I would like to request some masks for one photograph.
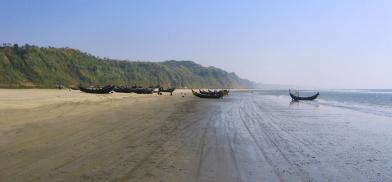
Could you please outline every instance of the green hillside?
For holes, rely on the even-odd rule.
[[[74,49],[66,48],[41,47],[26,45],[20,47],[17,45],[4,45],[0,47],[0,87],[7,88],[30,87],[35,87],[52,88],[57,84],[62,84],[66,86],[75,86],[79,84],[88,85],[103,85],[107,84],[124,85],[142,85],[140,86],[160,85],[165,87],[194,88],[198,87],[221,88],[249,88],[253,87],[254,83],[250,81],[240,78],[236,75],[214,67],[205,67],[190,61],[141,62],[134,62],[121,60],[103,59]]]

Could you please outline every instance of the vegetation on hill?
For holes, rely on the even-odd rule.
[[[216,67],[204,67],[191,61],[140,62],[134,62],[121,60],[103,59],[81,51],[69,48],[40,47],[29,45],[20,46],[16,45],[4,44],[0,49],[0,87],[12,88],[19,87],[33,87],[52,88],[59,84],[67,86],[88,85],[103,85],[110,84],[131,86],[136,85],[144,86],[159,85],[166,87],[193,88],[201,87],[216,88],[250,88],[254,86],[253,82],[240,78],[234,73],[229,73]]]

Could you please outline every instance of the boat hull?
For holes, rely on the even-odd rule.
[[[221,92],[216,93],[218,94],[203,94],[196,92],[192,90],[193,95],[195,95],[197,97],[202,98],[217,99],[221,98],[223,97],[223,93]]]
[[[79,90],[86,93],[99,94],[107,94],[111,93],[112,90],[113,92],[114,86],[111,86],[110,85],[100,88],[87,88],[80,86],[79,85]]]
[[[319,97],[319,93],[318,91],[315,95],[308,97],[302,97],[296,96],[290,92],[290,98],[291,96],[292,100],[296,101],[303,100],[313,100],[317,99],[318,95]]]

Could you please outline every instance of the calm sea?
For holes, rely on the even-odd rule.
[[[335,107],[339,107],[358,111],[368,113],[385,116],[392,117],[392,89],[372,89],[364,90],[321,90],[319,98],[315,101],[322,105],[326,105]],[[289,100],[288,90],[259,90],[257,94],[265,95],[269,95],[283,97],[288,97]],[[310,91],[299,92],[301,96],[309,96],[316,92]]]

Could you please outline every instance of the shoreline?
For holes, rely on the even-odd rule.
[[[114,100],[119,100],[129,98],[161,97],[169,95],[164,93],[162,96],[158,96],[157,94],[148,94],[120,93],[115,92],[110,94],[94,94],[84,93],[78,90],[58,89],[0,89],[0,110],[25,109],[30,109],[45,106],[52,105],[56,105],[78,103],[97,103],[105,101]],[[190,90],[179,89],[173,92],[173,96],[179,96],[179,95],[191,93]]]
[[[144,95],[130,94],[132,97],[122,97],[117,94],[97,99],[100,95],[76,93],[71,95],[75,101],[60,104],[39,101],[44,96],[56,100],[58,92],[39,90],[19,98],[14,98],[12,94],[0,95],[4,102],[7,95],[12,100],[21,103],[26,102],[26,98],[30,98],[29,102],[52,103],[33,108],[0,110],[0,181],[7,181],[316,181],[321,180],[342,181],[387,181],[392,175],[391,169],[392,146],[384,142],[392,139],[392,125],[390,118],[368,114],[337,107],[327,106],[311,102],[301,102],[291,103],[288,97],[262,95],[251,92],[235,92],[224,99],[201,99],[188,94],[189,90],[175,92],[174,96]]]

